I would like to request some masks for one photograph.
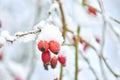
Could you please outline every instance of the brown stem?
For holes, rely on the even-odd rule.
[[[78,67],[78,55],[79,51],[78,50],[79,40],[80,28],[78,25],[76,40],[75,41],[75,46],[74,44],[75,48],[75,80],[78,80],[78,70],[79,72]]]
[[[62,6],[62,2],[61,4],[60,0],[56,0],[58,3],[61,14],[62,20],[61,19],[62,23],[63,27],[62,25],[63,32],[63,36],[64,40],[65,43],[66,38],[66,34],[67,30],[65,18],[64,13]],[[60,71],[59,80],[62,80],[63,76],[63,66],[61,64]]]
[[[42,31],[40,30],[42,29],[37,28],[39,29],[36,30],[25,32],[21,34],[17,34],[15,35],[16,39],[12,40],[6,39],[6,41],[12,43],[16,41],[17,39],[30,34],[36,34]]]

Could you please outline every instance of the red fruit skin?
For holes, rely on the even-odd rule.
[[[15,77],[15,80],[24,80],[20,77]]]
[[[79,42],[82,44],[83,43],[83,39],[81,38],[79,38]],[[75,41],[76,39],[74,35],[72,38],[75,43]]]
[[[75,43],[75,41],[76,39],[74,35],[72,38]]]
[[[100,43],[100,39],[97,37],[95,37],[96,42],[99,43]]]
[[[49,42],[49,48],[51,51],[52,52],[55,54],[59,54],[58,53],[60,49],[60,44],[57,42],[53,40]]]
[[[47,52],[43,52],[42,55],[42,60],[44,64],[48,64],[50,62],[51,56],[49,51],[45,51]]]
[[[62,64],[60,65],[65,66],[66,62],[66,57],[64,55],[60,54],[59,56],[58,54],[58,61]]]
[[[81,44],[84,42],[82,38],[80,38],[79,41]]]
[[[48,45],[47,41],[40,41],[38,44],[38,49],[43,52],[47,51],[49,48],[49,43]]]
[[[88,7],[88,13],[95,15],[97,15],[97,13],[96,9],[92,8],[93,7]]]
[[[87,45],[86,43],[83,47],[83,51],[85,52],[89,47],[88,43]]]
[[[57,57],[55,56],[53,57],[52,58],[50,62],[52,68],[55,68],[57,64]]]

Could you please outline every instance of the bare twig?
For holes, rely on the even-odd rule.
[[[99,79],[95,71],[91,65],[88,59],[83,55],[82,51],[79,50],[79,52],[83,59],[85,60],[89,67],[96,79],[96,80],[100,80]]]
[[[102,60],[103,59],[105,64],[106,64],[107,67],[110,71],[115,77],[120,77],[120,75],[114,72],[107,62],[105,58],[102,56]]]
[[[38,29],[31,31],[25,32],[20,34],[16,34],[15,36],[16,38],[14,40],[6,39],[6,41],[12,43],[16,41],[17,39],[27,35],[34,34],[41,32],[41,29],[38,28]]]
[[[110,19],[114,21],[119,24],[120,24],[120,21],[116,19],[111,16],[110,15]]]
[[[74,46],[75,48],[75,79],[73,80],[78,80],[78,70],[79,72],[78,67],[78,54],[79,50],[78,52],[79,39],[80,29],[80,27],[78,26],[76,39],[75,42]]]
[[[31,34],[35,34],[41,31],[42,30],[38,28],[38,29],[33,31],[25,32],[21,34],[16,34],[16,37],[21,37]]]
[[[61,19],[62,23],[63,35],[64,41],[64,43],[66,39],[66,35],[67,29],[66,31],[67,28],[65,18],[64,12],[62,6],[62,2],[61,4],[60,0],[56,0],[58,3],[61,14],[62,20]],[[62,80],[63,76],[63,66],[61,64],[60,71],[59,80]]]

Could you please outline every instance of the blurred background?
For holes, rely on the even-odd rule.
[[[89,60],[88,64],[85,59],[81,56],[79,54],[78,61],[79,67],[78,80],[96,80],[95,76],[91,70],[89,64],[90,64],[99,79],[98,80],[120,80],[120,78],[115,76],[114,73],[120,75],[120,10],[119,6],[120,4],[120,0],[103,0],[103,5],[105,12],[104,16],[106,21],[108,22],[105,31],[103,30],[105,26],[104,25],[104,20],[102,17],[101,9],[100,7],[99,0],[60,0],[64,12],[66,23],[68,28],[74,32],[76,36],[76,33],[77,27],[80,26],[80,36],[93,45],[98,52],[99,53],[100,53],[103,40],[104,40],[103,54],[106,60],[113,72],[113,73],[108,68],[105,63],[103,59],[102,62],[103,67],[104,71],[104,74],[101,71],[99,63],[99,59],[97,55],[96,56],[96,51],[88,45],[86,49],[84,49],[86,45],[79,43],[79,50],[81,50],[82,54]],[[61,30],[62,28],[61,13],[60,11],[58,2],[54,0],[0,0],[0,36],[6,35],[8,34],[15,37],[15,33],[20,32],[26,32],[34,29],[34,26],[43,20],[45,21],[49,19],[49,20]],[[60,80],[54,78],[59,78],[60,69],[60,65],[59,63],[55,69],[51,69],[51,67],[47,72],[44,68],[42,63],[40,54],[36,47],[35,49],[36,42],[32,40],[24,41],[24,38],[23,41],[19,42],[19,41],[12,44],[10,43],[5,42],[4,47],[0,48],[0,80]],[[63,76],[63,80],[74,80],[75,66],[75,49],[73,46],[64,45],[62,48],[63,52],[66,56],[67,60],[66,65],[64,68]],[[69,38],[66,39],[66,44],[73,43],[72,39],[73,35],[72,34],[68,32],[67,35]],[[102,29],[105,33],[104,39],[103,38],[103,34]],[[2,43],[2,39],[0,39],[0,43]],[[106,79],[103,76],[105,73]],[[84,2],[88,3],[86,4],[82,3]],[[92,5],[92,9],[90,9],[91,7]]]

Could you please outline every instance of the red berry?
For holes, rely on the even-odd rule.
[[[60,54],[59,56],[58,54],[58,59],[61,64],[61,65],[65,66],[66,62],[66,57],[64,55]]]
[[[46,42],[48,41],[40,41],[38,44],[38,49],[43,52],[48,50],[49,46],[50,45]]]
[[[20,77],[15,77],[15,80],[24,80]]]
[[[82,45],[83,41],[83,40],[80,36],[79,41]],[[75,36],[72,37],[73,41],[77,40],[76,39]]]
[[[95,37],[96,42],[99,43],[100,43],[100,39],[97,37]]]
[[[49,48],[51,51],[52,52],[56,54],[58,54],[58,53],[60,49],[60,44],[57,42],[53,40],[49,42]]]
[[[87,44],[86,43],[83,47],[83,51],[86,51],[88,49],[89,45]]]
[[[88,11],[90,14],[97,15],[97,13],[96,9],[95,9],[92,7],[88,7]]]
[[[42,55],[42,60],[44,64],[48,64],[50,62],[51,56],[49,51],[45,51],[47,52],[43,52]]]
[[[54,58],[53,56],[50,62],[51,64],[52,69],[53,68],[55,68],[57,64],[57,57],[55,55]]]
[[[75,36],[72,37],[73,41],[77,40],[76,39]]]
[[[83,39],[81,38],[80,37],[79,42],[82,44],[83,43]]]

